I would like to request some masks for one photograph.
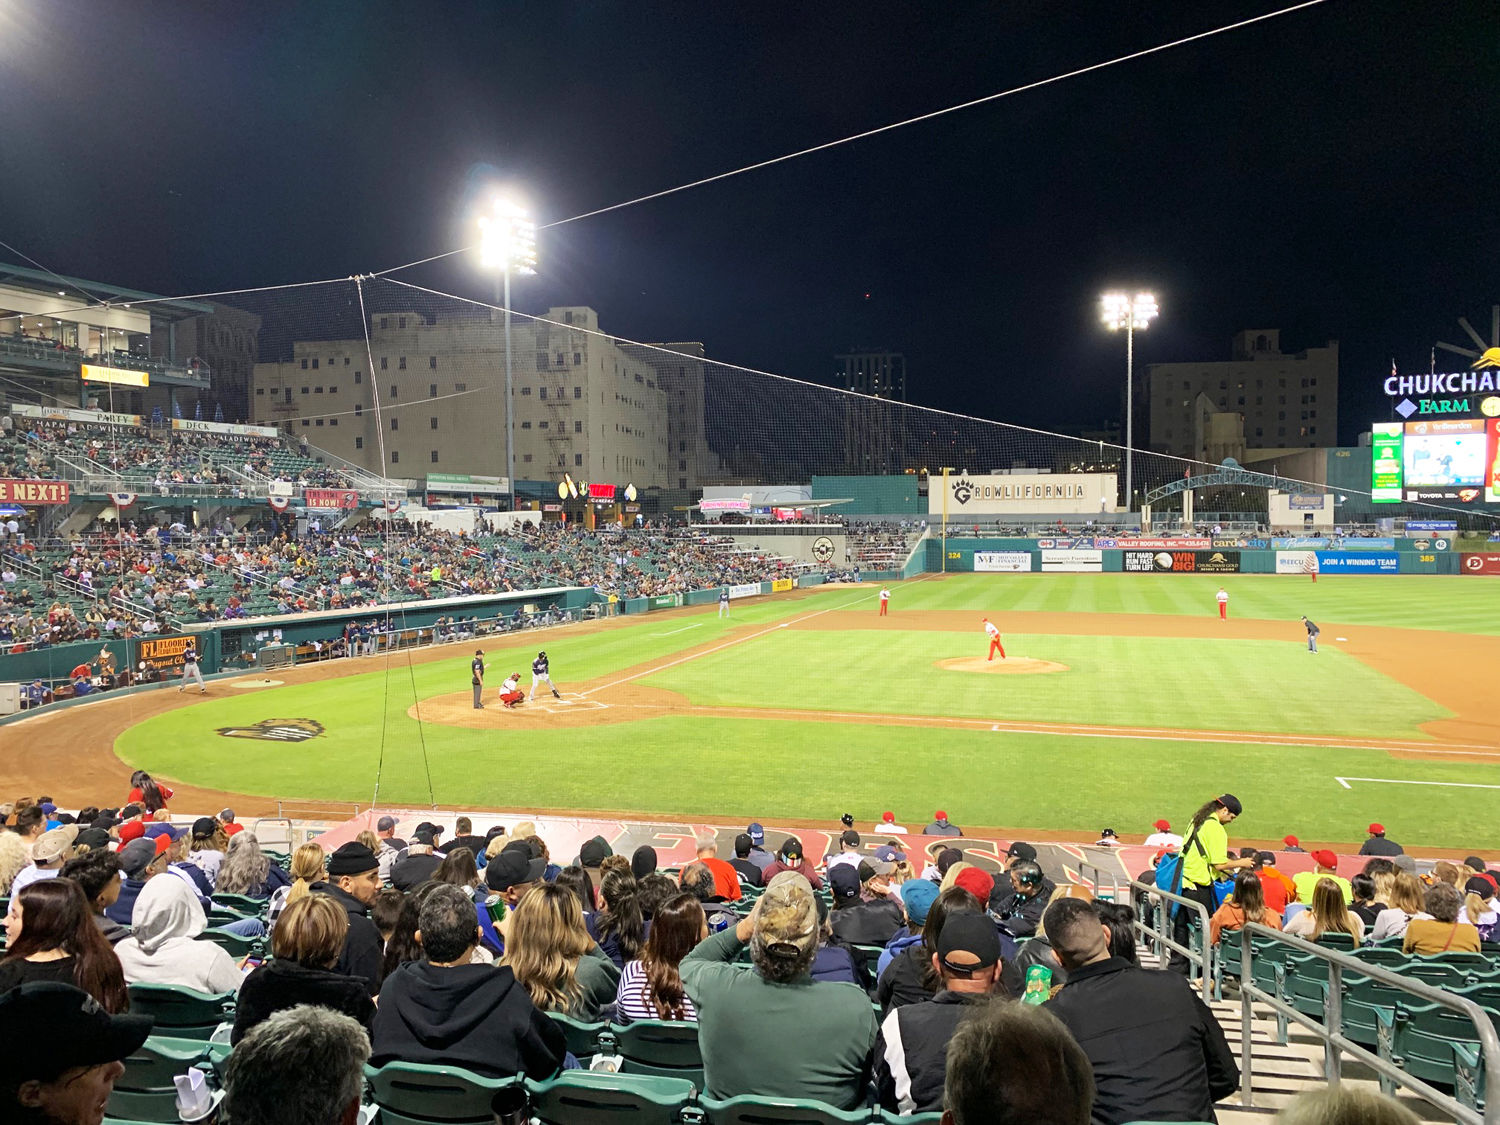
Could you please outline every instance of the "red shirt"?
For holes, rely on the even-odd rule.
[[[742,895],[738,874],[728,862],[717,858],[704,858],[697,861],[707,866],[714,876],[715,895],[729,901],[738,901]]]
[[[1283,916],[1288,903],[1296,900],[1296,890],[1291,880],[1277,869],[1262,866],[1257,872],[1261,882],[1265,904],[1268,910],[1274,911]]]

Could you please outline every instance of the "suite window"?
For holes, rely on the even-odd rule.
[[[308,360],[304,357],[301,361],[301,369],[305,370],[308,369]]]
[[[437,397],[438,391],[438,386],[435,384],[429,384],[429,397]]]
[[[399,428],[399,418],[394,417],[390,419],[390,429],[396,432]]]
[[[434,416],[430,418],[430,430],[437,430],[439,427],[438,418]]]
[[[395,464],[399,463],[399,451],[392,451],[391,456],[391,463]]]
[[[401,355],[398,359],[398,370],[405,370],[407,366],[406,357]]]
[[[363,436],[356,436],[354,440],[354,448],[358,450],[363,448]]]
[[[429,363],[430,369],[436,370],[438,366],[437,357],[434,355],[429,357]]]
[[[388,369],[388,357],[382,356],[380,359],[380,369],[383,371]]]
[[[439,460],[439,455],[437,450],[432,450],[430,453],[430,462],[436,464]]]

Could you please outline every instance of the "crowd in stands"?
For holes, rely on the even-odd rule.
[[[1214,1103],[1238,1088],[1238,1064],[1215,1017],[1182,975],[1139,965],[1131,908],[1046,877],[1030,844],[1014,842],[999,873],[965,861],[961,834],[942,812],[915,838],[887,812],[868,840],[846,819],[836,850],[814,865],[795,836],[770,848],[759,823],[734,838],[733,859],[720,858],[715,832],[699,835],[693,861],[665,870],[649,844],[619,856],[598,836],[563,866],[530,821],[478,831],[471,817],[458,817],[451,841],[440,824],[421,822],[403,840],[391,816],[334,848],[306,842],[287,857],[269,855],[228,809],[175,826],[169,789],[138,770],[121,807],[62,810],[45,798],[0,807],[0,889],[9,893],[0,971],[0,1034],[27,1018],[67,1028],[91,1020],[119,1053],[80,1054],[78,1067],[111,1065],[143,1043],[150,1020],[131,1014],[133,987],[169,985],[223,998],[234,1051],[223,1074],[233,1121],[267,1122],[264,1090],[246,1084],[276,1057],[292,1067],[317,1059],[332,1083],[329,1124],[362,1096],[362,1082],[325,1071],[331,1048],[350,1064],[426,1063],[462,1068],[482,1077],[547,1080],[580,1063],[568,1027],[647,1020],[696,1025],[705,1097],[801,1097],[843,1109],[877,1105],[899,1115],[947,1110],[951,1122],[1120,1123],[1143,1120],[1214,1121]],[[1495,920],[1471,874],[1466,902],[1441,864],[1420,902],[1406,894],[1410,873],[1383,855],[1362,900],[1356,884],[1352,905],[1377,919],[1403,912],[1407,948],[1428,949],[1463,909],[1482,926]],[[1309,938],[1356,924],[1335,881],[1313,872]],[[44,1086],[63,1070],[15,1070],[27,1053],[0,1052],[0,1116],[22,1099],[20,1078]],[[1233,898],[1240,922],[1269,917],[1262,877],[1242,869]],[[268,939],[270,953],[230,954],[238,941]],[[1210,851],[1207,865],[1222,869],[1236,860]],[[1227,795],[1212,802],[1209,817],[1235,804]],[[1214,932],[1235,923],[1221,910]],[[1169,838],[1162,854],[1184,854]]]

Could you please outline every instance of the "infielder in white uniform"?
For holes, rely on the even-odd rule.
[[[184,653],[184,664],[182,681],[178,692],[184,691],[190,679],[196,680],[201,693],[206,693],[206,686],[200,670],[195,644],[190,643]]]
[[[539,684],[544,681],[556,699],[562,698],[551,680],[547,655],[544,651],[539,651],[537,657],[532,664],[532,672],[533,678],[528,702],[533,701]]]

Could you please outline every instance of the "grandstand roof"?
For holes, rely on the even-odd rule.
[[[0,262],[0,283],[55,293],[60,282],[72,287],[102,302],[113,303],[127,301],[152,303],[151,314],[163,319],[178,320],[214,312],[214,307],[209,303],[168,298],[161,295],[129,289],[101,282],[91,281]]]

